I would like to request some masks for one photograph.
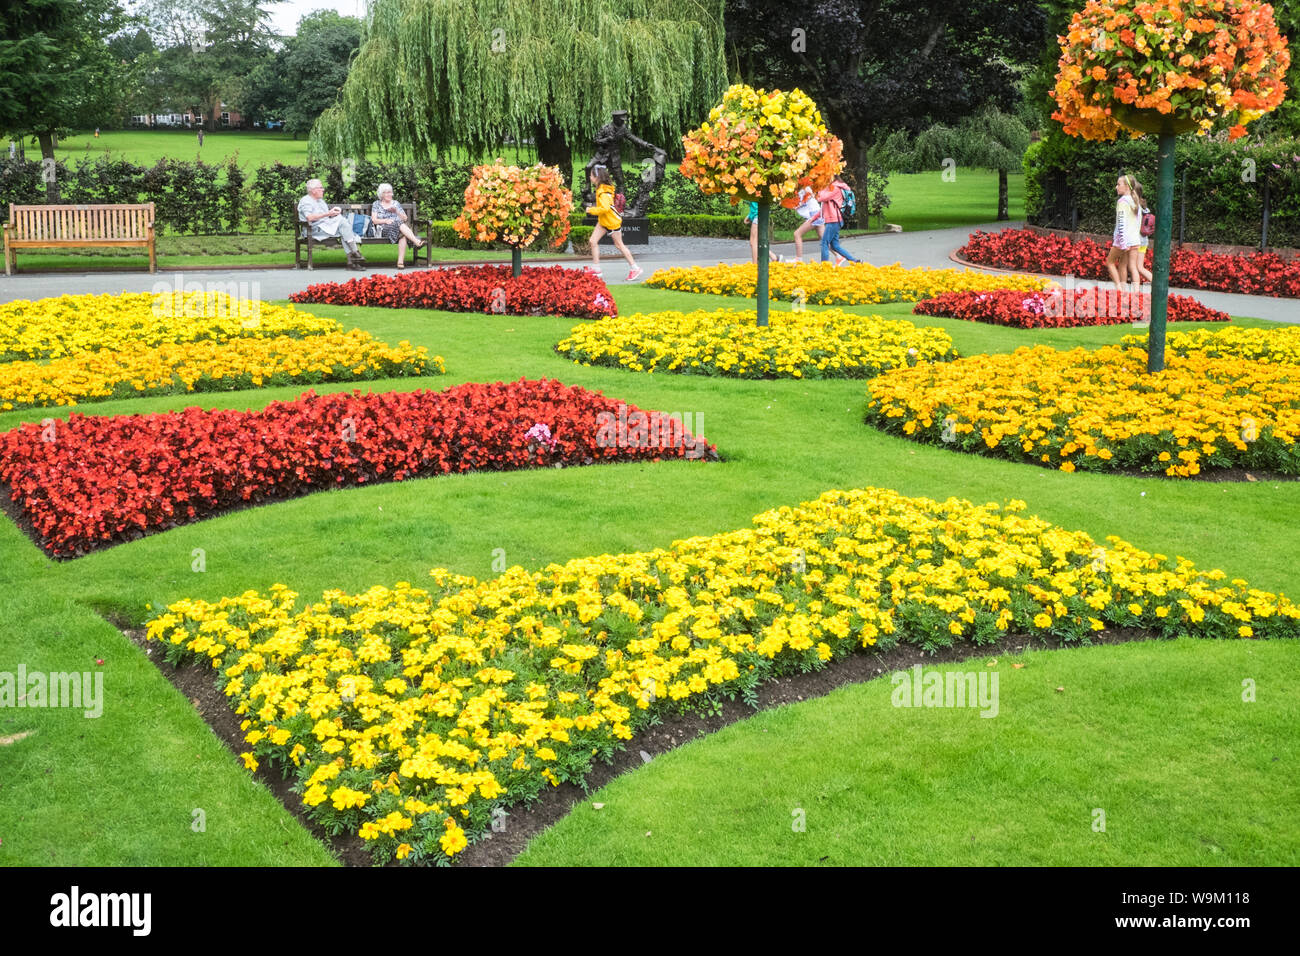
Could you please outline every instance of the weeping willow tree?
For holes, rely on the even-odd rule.
[[[999,174],[998,221],[1009,220],[1008,171],[1021,169],[1023,157],[1031,138],[1030,132],[1018,117],[1002,112],[994,107],[988,107],[953,127],[935,125],[918,134],[912,146],[911,162],[914,167],[925,170],[941,168],[949,158],[959,166],[997,170]]]
[[[472,156],[485,156],[509,139],[534,141],[539,159],[571,175],[573,146],[583,148],[615,108],[630,110],[630,124],[638,136],[669,147],[716,102],[725,84],[723,0],[370,0],[367,33],[335,105],[323,113],[312,130],[312,149],[324,159],[360,158],[374,150],[384,157],[424,159],[452,146],[464,147]]]

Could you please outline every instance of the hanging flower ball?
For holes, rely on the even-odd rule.
[[[557,247],[564,243],[570,231],[571,191],[564,187],[563,178],[558,168],[539,164],[525,168],[504,165],[499,158],[494,164],[475,166],[466,192],[463,212],[453,223],[453,229],[463,238],[484,242],[501,241],[521,250],[541,241]]]
[[[1203,136],[1221,122],[1231,123],[1230,139],[1245,135],[1245,125],[1279,106],[1288,91],[1283,78],[1291,63],[1286,38],[1280,35],[1271,6],[1258,0],[1090,0],[1073,18],[1066,36],[1059,38],[1061,50],[1056,84],[1051,94],[1058,107],[1053,116],[1069,134],[1095,140],[1114,139],[1123,128],[1134,136],[1167,128],[1174,132],[1194,131]]]
[[[790,205],[802,183],[821,190],[844,168],[841,140],[829,133],[814,102],[798,88],[790,92],[758,90],[737,83],[728,89],[705,123],[683,137],[685,157],[679,168],[683,175],[695,182],[705,194],[727,194],[733,206],[741,201],[772,201]]]

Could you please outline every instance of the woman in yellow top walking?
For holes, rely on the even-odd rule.
[[[628,281],[635,281],[643,272],[624,243],[621,234],[622,218],[614,207],[615,188],[607,168],[602,165],[594,165],[589,178],[595,189],[595,205],[586,209],[587,214],[597,217],[598,223],[593,229],[590,240],[593,264],[590,271],[600,274],[600,263],[599,243],[606,233],[610,234],[612,241],[629,265]]]

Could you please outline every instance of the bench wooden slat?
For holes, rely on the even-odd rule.
[[[85,204],[10,206],[8,227],[5,231],[5,260],[6,274],[11,274],[15,259],[14,250],[20,248],[52,248],[66,246],[122,246],[147,248],[150,259],[150,272],[156,271],[154,203],[141,204]]]

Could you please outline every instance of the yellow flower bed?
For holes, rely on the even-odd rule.
[[[272,338],[287,335],[297,337],[340,330],[339,322],[297,311],[294,306],[276,306],[268,303],[232,297],[223,293],[173,292],[165,294],[141,293],[71,295],[37,300],[17,300],[0,305],[0,362],[22,359],[46,359],[104,350],[119,350],[137,344],[156,345],[207,340],[220,342],[236,338]]]
[[[555,350],[579,363],[651,372],[659,371],[745,378],[866,378],[886,369],[932,361],[946,361],[956,356],[950,336],[942,329],[916,326],[910,321],[852,314],[838,310],[771,313],[769,327],[758,328],[754,309],[683,312],[669,311],[613,317],[575,327]]]
[[[120,350],[81,353],[42,363],[27,361],[0,363],[0,411],[22,408],[77,404],[81,402],[130,397],[145,393],[192,392],[437,374],[446,371],[441,356],[428,359],[426,347],[413,347],[405,340],[393,348],[358,329],[293,338],[283,336],[271,339],[236,338],[224,342],[204,341],[152,346],[140,344],[123,346]]]
[[[828,263],[769,263],[769,290],[771,299],[825,305],[875,304],[931,298],[943,292],[993,289],[1042,290],[1051,286],[1050,280],[1022,274],[987,274],[968,270],[946,269],[905,268],[900,265],[876,266],[866,263],[849,263],[837,268]],[[644,284],[652,287],[688,292],[753,298],[756,292],[757,268],[755,264],[719,265],[658,269]]]
[[[1186,355],[1192,352],[1200,352],[1212,357],[1224,357],[1233,356],[1266,363],[1300,365],[1300,325],[1275,328],[1248,328],[1228,326],[1217,330],[1199,329],[1166,333],[1166,354]],[[1125,335],[1121,340],[1124,345],[1146,349],[1147,335]]]
[[[961,450],[991,454],[1068,471],[1132,469],[1185,478],[1199,474],[1203,467],[1265,469],[1300,475],[1300,366],[1276,365],[1196,352],[1170,356],[1164,372],[1148,375],[1144,350],[1110,347],[1061,351],[1041,346],[1005,354],[977,356],[951,363],[895,370],[869,382],[867,421],[887,431]]]
[[[293,775],[309,814],[332,832],[351,831],[370,842],[376,861],[439,862],[454,856],[500,818],[501,807],[527,802],[548,785],[582,780],[597,758],[607,759],[657,712],[732,696],[752,701],[756,686],[778,674],[813,669],[862,647],[910,642],[929,650],[963,641],[984,645],[1009,632],[1078,642],[1110,626],[1146,628],[1160,635],[1281,637],[1300,635],[1300,606],[1236,580],[1224,586],[1222,571],[1201,572],[1184,559],[1145,553],[1113,536],[1101,547],[1090,536],[1019,514],[1025,503],[989,504],[909,498],[887,490],[829,491],[817,500],[760,514],[749,529],[674,542],[668,549],[578,559],[530,573],[518,567],[484,583],[436,569],[432,592],[401,583],[352,595],[333,589],[308,606],[283,585],[216,601],[180,600],[147,624],[148,637],[165,643],[169,660],[208,657],[243,724],[247,767],[266,759]]]

